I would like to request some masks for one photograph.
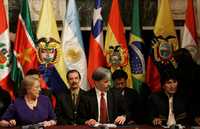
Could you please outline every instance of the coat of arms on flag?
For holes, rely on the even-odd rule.
[[[60,54],[60,42],[55,39],[50,37],[51,38],[47,38],[43,37],[41,38],[37,41],[38,45],[38,59],[41,64],[49,65],[52,64],[56,63],[58,61]]]
[[[9,63],[7,60],[8,56],[9,58],[9,53],[6,47],[5,42],[4,44],[1,40],[0,42],[0,69],[5,69],[3,68],[8,67]]]
[[[106,52],[106,59],[108,67],[111,67],[111,69],[116,69],[126,66],[128,63],[128,53],[127,49],[123,49],[120,45],[113,46],[115,45],[110,45],[108,50]]]
[[[154,56],[156,61],[159,62],[166,64],[170,62],[168,61],[174,62],[174,59],[172,54],[174,49],[172,43],[171,44],[170,40],[176,38],[175,36],[170,35],[166,37],[164,37],[161,35],[159,36],[154,38],[152,42],[153,42]]]

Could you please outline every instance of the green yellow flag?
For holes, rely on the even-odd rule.
[[[141,37],[141,33],[140,18],[139,5],[140,0],[133,0],[132,9],[132,18],[131,31],[129,45],[130,60],[131,68],[133,69],[131,69],[133,80],[133,85],[135,89],[136,89],[138,93],[140,93],[142,85],[145,79],[145,62],[143,53],[144,51],[144,43]]]

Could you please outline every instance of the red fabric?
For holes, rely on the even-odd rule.
[[[2,69],[2,71],[0,79],[0,86],[5,90],[9,92],[12,98],[13,100],[14,98],[13,89],[12,85],[10,81],[9,74],[10,70],[6,71]],[[5,36],[6,31],[8,31],[8,27],[6,13],[4,5],[4,1],[2,0],[0,0],[0,20],[1,18],[0,23],[0,34],[1,38],[5,38],[1,36]],[[4,54],[2,50],[4,49],[3,45],[1,48],[0,55],[0,64],[1,64],[3,68],[8,66],[5,65],[5,64],[7,60],[6,56],[8,56]],[[11,42],[2,42],[0,41],[1,44],[4,45],[9,43]],[[10,36],[6,35],[8,39],[8,37]],[[7,50],[6,50],[4,51],[9,51]]]
[[[161,88],[160,83],[160,74],[156,65],[153,63],[152,58],[153,57],[149,56],[147,61],[146,76],[146,82],[150,88],[152,92],[155,92],[160,91]]]
[[[104,95],[105,95],[102,91],[100,101],[100,123],[106,123],[108,120],[107,108],[105,98],[104,100]]]
[[[92,88],[94,87],[94,83],[92,77],[93,72],[99,67],[101,66],[105,66],[106,62],[105,64],[105,57],[103,53],[103,51],[100,46],[100,43],[99,43],[95,40],[93,35],[91,33],[90,40],[90,46],[89,50],[88,63],[88,72],[87,70],[88,76],[88,81],[91,89]]]
[[[112,0],[112,6],[110,10],[111,10],[109,16],[108,23],[110,26],[114,35],[115,35],[115,37],[118,42],[123,47],[121,48],[127,49],[127,45],[125,36],[125,32],[123,23],[121,19],[122,19],[121,16],[120,11],[119,4],[118,0]]]
[[[196,26],[195,19],[195,15],[193,7],[193,0],[188,0],[187,3],[186,18],[185,23],[187,27],[191,34],[191,35],[197,44],[197,37]]]
[[[39,62],[38,62],[37,58],[36,49],[32,40],[28,35],[26,28],[23,23],[23,19],[19,17],[17,28],[16,36],[16,40],[14,46],[14,50],[17,54],[18,55],[17,59],[21,66],[22,66],[23,72],[25,74],[31,69],[38,69]]]
[[[7,22],[5,10],[3,2],[3,0],[0,0],[0,15],[1,13],[0,18],[1,18],[0,27],[0,34],[1,34],[6,30],[8,26],[7,27]]]

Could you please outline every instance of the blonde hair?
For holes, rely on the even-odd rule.
[[[23,96],[27,93],[27,89],[28,89],[34,86],[35,82],[38,82],[36,81],[40,82],[39,78],[31,75],[26,75],[28,76],[25,76],[21,83],[21,96]]]

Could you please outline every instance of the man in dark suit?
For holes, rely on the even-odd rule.
[[[168,72],[164,72],[161,76],[161,81],[162,91],[161,91],[157,93],[152,93],[152,95],[150,95],[148,103],[149,113],[149,119],[152,124],[157,126],[158,125],[166,125],[169,127],[170,127],[177,124],[188,124],[186,117],[187,119],[187,98],[178,92],[178,83],[177,78],[174,72],[170,71],[166,71]]]
[[[133,124],[133,123],[137,122],[137,123],[141,121],[141,119],[139,119],[141,115],[141,100],[138,94],[134,89],[127,87],[127,81],[128,77],[127,73],[123,70],[121,69],[117,69],[119,70],[114,71],[112,75],[113,84],[113,88],[111,90],[115,91],[116,93],[121,94],[124,99],[124,100],[127,104],[128,108],[128,113],[129,111],[130,116],[128,116],[130,121],[128,121],[129,124]]]
[[[61,125],[67,124],[74,125],[79,124],[83,124],[85,120],[83,120],[84,116],[83,117],[81,113],[84,111],[82,111],[85,107],[84,108],[84,104],[80,104],[85,101],[84,97],[86,93],[84,90],[80,89],[80,84],[81,78],[80,73],[76,70],[75,69],[73,70],[68,71],[67,76],[68,83],[70,88],[65,90],[64,92],[59,94],[57,97],[56,113],[58,118],[58,124],[63,124]]]
[[[111,78],[111,74],[109,70],[105,68],[101,67],[98,67],[94,72],[92,76],[93,79],[95,84],[95,87],[88,92],[88,96],[87,109],[87,116],[88,120],[86,121],[85,122],[86,125],[93,126],[99,122],[100,123],[107,123],[124,124],[126,120],[127,110],[126,111],[126,106],[122,100],[121,102],[121,97],[111,91],[109,91],[110,82]]]

